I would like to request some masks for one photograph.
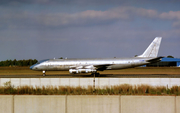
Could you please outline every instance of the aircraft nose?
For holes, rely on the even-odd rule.
[[[32,70],[34,66],[32,66],[34,65],[30,66],[31,71]]]
[[[36,65],[33,65],[29,67],[31,68],[29,69],[33,70],[35,66]]]

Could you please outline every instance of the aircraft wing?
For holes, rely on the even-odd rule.
[[[107,66],[113,65],[111,64],[102,64],[100,65],[95,65],[93,66],[97,68],[95,69],[101,71],[106,70]]]
[[[107,67],[108,66],[113,65],[111,64],[101,64],[97,65],[75,65],[77,66],[73,65],[75,66],[70,66],[70,69],[95,69],[101,71],[105,70]]]

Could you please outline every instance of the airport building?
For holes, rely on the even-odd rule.
[[[163,59],[159,62],[151,64],[146,65],[146,67],[180,67],[180,58],[170,58],[164,57],[166,58],[161,58]]]

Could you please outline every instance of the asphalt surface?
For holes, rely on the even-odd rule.
[[[180,78],[180,75],[176,75],[160,74],[141,74],[143,75],[135,74],[101,74],[100,76],[96,76],[98,78]],[[0,75],[0,78],[93,78],[94,76],[85,74],[84,75],[82,74],[64,74],[62,75],[48,75],[44,76],[40,75]]]

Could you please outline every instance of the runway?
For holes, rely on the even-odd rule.
[[[100,76],[96,76],[96,78],[180,78],[180,75],[176,75],[162,74],[101,74]],[[40,75],[0,75],[0,78],[92,78],[95,76],[84,74],[62,74],[60,75],[48,75],[44,76]]]

